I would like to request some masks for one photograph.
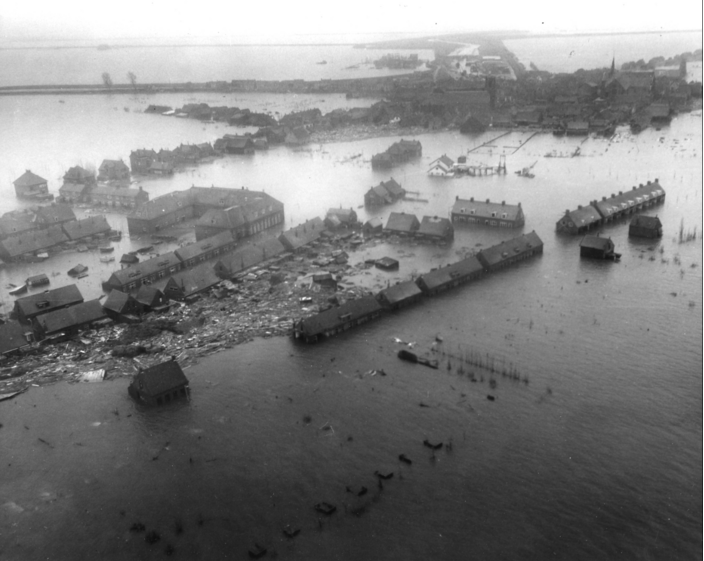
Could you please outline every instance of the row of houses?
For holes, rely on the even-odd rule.
[[[69,169],[64,176],[64,183],[60,190],[61,195],[61,189],[67,194],[73,190],[80,190],[96,186],[98,181],[108,183],[115,182],[124,185],[130,184],[130,170],[122,160],[106,160],[101,163],[98,171],[98,175],[79,166],[75,166]],[[49,192],[47,180],[27,169],[22,175],[13,182],[17,198],[42,200],[54,197]]]
[[[265,230],[276,227],[284,222],[284,208],[282,203],[262,191],[253,191],[243,188],[238,190],[218,187],[193,187],[184,191],[177,191],[158,197],[143,204],[127,217],[128,228],[131,235],[151,234],[189,219],[198,218],[195,227],[197,240],[205,239],[226,230],[230,231],[236,239],[248,237]]]
[[[0,240],[0,258],[6,261],[11,261],[33,256],[39,253],[65,243],[79,242],[94,237],[99,238],[108,236],[113,232],[104,215],[97,215],[78,220],[67,221],[40,229],[27,230]]]
[[[375,295],[368,295],[295,322],[293,326],[293,337],[308,342],[313,342],[343,332],[381,316],[385,312],[407,306],[427,296],[432,296],[450,289],[477,279],[487,273],[492,273],[542,253],[544,244],[537,234],[533,231],[483,250],[476,254],[444,267],[433,270],[416,278],[384,289]]]
[[[609,197],[602,197],[601,201],[595,200],[584,206],[580,205],[574,211],[566,210],[563,216],[556,222],[556,231],[572,234],[580,234],[609,222],[641,211],[649,207],[663,202],[666,195],[657,178],[653,181],[634,187],[629,191],[613,194]]]

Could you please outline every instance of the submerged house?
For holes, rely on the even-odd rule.
[[[141,186],[137,189],[112,185],[100,185],[93,188],[87,197],[92,204],[114,207],[135,208],[149,201],[149,194]]]
[[[381,290],[377,295],[377,298],[381,304],[392,309],[398,309],[416,302],[422,298],[423,293],[415,281],[405,281]]]
[[[484,265],[474,256],[470,256],[458,262],[431,271],[420,276],[415,281],[424,294],[432,295],[478,278],[484,274]]]
[[[143,312],[143,306],[132,296],[116,289],[112,290],[103,304],[107,316],[116,321],[131,322],[137,321]]]
[[[489,272],[493,272],[522,260],[529,258],[543,253],[543,242],[536,233],[533,231],[531,232],[503,242],[494,246],[484,249],[477,254],[477,257],[484,267]]]
[[[62,225],[62,228],[69,240],[78,240],[94,236],[99,237],[103,237],[112,231],[104,215],[95,215],[79,220],[75,220],[71,222],[67,222]]]
[[[222,254],[226,254],[232,251],[236,245],[235,241],[231,232],[226,230],[215,235],[197,242],[180,247],[174,251],[175,255],[183,262],[184,267],[188,268],[216,257]]]
[[[615,246],[610,238],[603,238],[599,236],[594,236],[588,235],[583,237],[580,243],[580,256],[588,258],[605,259],[616,260],[620,258],[620,254],[615,253]]]
[[[392,212],[389,216],[386,225],[382,231],[386,234],[391,234],[407,236],[413,236],[420,226],[420,223],[415,215],[411,214]]]
[[[631,221],[629,227],[629,237],[656,238],[661,237],[663,233],[662,224],[660,220],[657,216],[635,216]]]
[[[566,210],[563,216],[556,224],[556,231],[572,234],[577,234],[585,232],[592,228],[597,227],[602,223],[602,217],[598,210],[594,206],[590,205],[583,207],[580,204],[577,209],[572,211]]]
[[[162,405],[177,399],[187,399],[190,393],[188,380],[177,361],[173,360],[164,362],[139,371],[133,378],[128,388],[129,395],[138,402],[148,405]]]
[[[443,177],[449,177],[454,175],[454,171],[453,167],[455,162],[450,158],[443,154],[441,157],[431,162],[428,172],[428,176]]]
[[[321,218],[315,217],[295,227],[283,232],[278,236],[278,240],[287,251],[295,252],[317,240],[325,229],[325,226]]]
[[[20,177],[13,182],[15,188],[16,196],[20,198],[27,198],[31,199],[47,197],[49,193],[47,180],[35,174],[29,170],[27,170]]]
[[[98,171],[98,175],[97,179],[104,182],[113,181],[129,182],[130,178],[130,168],[121,160],[113,160],[105,159],[101,164]]]
[[[213,268],[217,275],[222,279],[229,279],[238,274],[267,260],[278,256],[286,251],[285,246],[277,239],[271,238],[250,245],[244,246],[225,256],[220,259],[214,264]]]
[[[155,257],[112,273],[108,280],[103,283],[103,289],[117,289],[123,292],[131,292],[137,289],[144,284],[152,284],[181,270],[183,266],[182,262],[173,251]]]
[[[381,315],[383,309],[374,296],[365,296],[358,299],[349,301],[338,307],[329,309],[307,318],[294,322],[293,329],[294,338],[310,342],[315,342],[322,338],[329,337],[371,320]]]
[[[433,216],[435,217],[424,216],[416,233],[417,238],[439,241],[448,241],[454,238],[454,229],[451,222],[448,218]]]
[[[38,252],[46,250],[69,240],[59,225],[55,225],[47,228],[35,230],[31,230],[12,236],[8,237],[0,242],[0,259],[6,261],[10,261],[34,256]]]
[[[169,307],[169,300],[160,289],[149,285],[142,285],[139,289],[134,297],[137,302],[140,303],[145,312],[159,312],[166,311]]]
[[[39,340],[49,337],[61,335],[67,336],[71,336],[76,334],[83,329],[88,328],[97,322],[107,319],[107,315],[99,300],[95,299],[51,312],[38,316],[34,322],[35,334]]]
[[[180,301],[186,300],[210,289],[220,283],[222,279],[218,276],[211,263],[203,263],[192,268],[174,274],[167,279],[159,282],[156,285],[164,294],[168,299]]]
[[[0,325],[0,356],[7,356],[19,352],[30,344],[29,342],[33,334],[19,323],[16,321],[9,321]]]
[[[84,300],[78,288],[75,284],[65,286],[43,292],[20,298],[15,301],[14,312],[20,322],[27,323],[41,315],[82,303]]]
[[[76,217],[71,207],[67,205],[51,203],[51,205],[39,207],[36,212],[34,220],[39,228],[44,228],[53,225],[60,225],[67,222],[76,221]]]
[[[474,196],[468,200],[457,197],[451,211],[451,216],[452,222],[457,223],[477,224],[495,227],[512,228],[517,228],[522,227],[525,223],[525,218],[521,204],[514,205],[508,204],[504,201],[500,203],[496,202],[492,202],[487,198],[485,202],[479,201],[475,201]]]
[[[350,227],[356,225],[358,220],[356,212],[351,208],[347,209],[339,208],[332,208],[327,211],[325,221],[325,225],[330,228],[343,227]]]

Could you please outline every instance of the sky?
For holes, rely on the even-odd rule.
[[[347,2],[315,0],[226,1],[201,0],[186,2],[182,0],[123,0],[104,7],[94,0],[65,0],[61,2],[41,0],[2,2],[0,9],[0,44],[16,41],[50,40],[60,42],[120,39],[164,40],[178,39],[241,43],[262,42],[299,42],[304,41],[337,43],[363,41],[374,35],[417,36],[469,31],[504,30],[523,30],[536,33],[561,33],[617,31],[664,31],[702,29],[702,0],[669,0],[665,6],[653,2],[609,0],[591,0],[587,2],[555,2],[551,0],[514,0],[482,3],[459,0],[358,0]]]

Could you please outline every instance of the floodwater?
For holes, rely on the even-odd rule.
[[[554,37],[554,36],[504,40],[504,44],[527,68],[532,61],[540,70],[552,72],[573,72],[580,69],[608,68],[614,58],[618,69],[624,63],[637,61],[642,59],[646,62],[655,57],[662,56],[667,58],[687,52],[692,52],[702,47],[702,35],[701,31],[669,33],[638,33],[621,35],[615,34]],[[701,71],[698,80],[701,81]]]
[[[263,189],[285,203],[287,226],[323,214],[330,206],[358,207],[367,188],[392,175],[424,203],[407,201],[374,212],[357,209],[361,219],[393,210],[445,217],[456,196],[521,202],[527,216],[525,231],[536,230],[546,244],[543,255],[311,347],[284,338],[259,340],[204,359],[186,371],[191,383],[192,401],[156,410],[141,409],[127,397],[127,381],[37,387],[0,406],[0,556],[4,559],[162,559],[169,544],[179,559],[245,559],[256,541],[279,559],[685,559],[702,557],[702,218],[701,115],[682,115],[660,131],[649,129],[635,137],[622,129],[613,141],[493,132],[474,138],[451,132],[420,135],[424,157],[386,173],[372,172],[368,160],[396,137],[311,146],[297,151],[281,147],[248,158],[232,156],[162,179],[140,182],[153,196],[196,183]],[[3,137],[3,205],[15,206],[10,182],[26,166],[48,178],[55,193],[64,170],[77,163],[127,156],[132,148],[168,146],[217,138],[230,128],[140,114],[141,99],[124,112],[125,99],[61,104],[50,98],[12,99],[12,130]],[[662,218],[665,234],[659,241],[629,240],[627,221],[603,228],[623,255],[619,263],[580,260],[577,237],[556,236],[553,226],[565,210],[657,177],[668,194],[664,204],[647,211]],[[358,280],[374,290],[515,235],[516,231],[458,228],[452,246],[379,244],[370,253],[400,256],[401,270],[390,274],[372,269]],[[454,158],[493,139],[487,146],[468,154],[471,161],[496,164],[505,153],[509,174],[496,177],[437,179],[425,175],[430,162],[444,153]],[[426,352],[440,335],[438,371],[398,361],[398,338]],[[129,528],[138,521],[162,538],[151,546]],[[312,505],[325,500],[338,508],[329,518],[316,512]],[[494,364],[495,373],[460,361],[461,356]],[[24,273],[7,267],[0,272],[1,285]],[[512,172],[533,164],[534,179],[519,178]],[[281,533],[286,524],[302,531],[293,541]],[[80,290],[91,294],[99,280],[91,268],[91,283]],[[451,445],[433,453],[422,440]],[[299,103],[268,95],[265,104]],[[378,486],[374,471],[395,475]],[[55,262],[64,281],[64,254]],[[521,380],[501,374],[514,368]],[[352,252],[352,264],[364,257]],[[582,156],[568,157],[579,146]],[[398,461],[404,453],[413,464]]]

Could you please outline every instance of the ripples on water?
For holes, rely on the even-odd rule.
[[[477,140],[451,133],[422,136],[424,160],[395,170],[393,176],[430,203],[399,202],[392,210],[445,216],[456,195],[523,203],[527,217],[526,230],[536,229],[545,242],[544,255],[315,346],[298,346],[288,339],[257,341],[205,359],[189,370],[193,401],[154,411],[138,409],[127,397],[127,381],[36,388],[0,406],[0,522],[2,559],[148,559],[162,556],[167,542],[184,559],[242,559],[256,540],[281,558],[332,559],[677,559],[701,556],[702,468],[702,243],[677,244],[678,226],[702,228],[701,119],[683,115],[662,131],[651,130],[624,142],[585,141],[580,158],[541,158],[547,151],[571,152],[582,140],[537,136],[510,158],[507,177],[437,181],[424,175],[428,163],[444,152],[453,157],[493,136],[491,132]],[[263,188],[286,204],[288,222],[297,223],[339,204],[357,207],[368,187],[388,177],[349,157],[361,152],[365,161],[394,138],[314,146],[298,152],[278,148],[250,159],[226,158],[165,180],[144,182],[153,196],[198,182]],[[85,134],[54,145],[43,159],[28,143],[2,142],[13,162],[47,160],[51,188],[58,189],[58,176],[85,153],[95,161],[114,154],[126,157],[137,145],[172,146],[184,141],[211,140],[225,131],[210,126],[119,111],[103,119],[110,136],[97,135],[93,117],[105,114],[103,100],[85,106]],[[605,228],[623,254],[620,264],[579,260],[577,238],[556,237],[553,225],[564,210],[657,176],[668,193],[665,204],[653,209],[664,223],[665,237],[653,243],[628,240],[626,221]],[[401,256],[401,270],[391,275],[374,270],[363,279],[370,289],[458,258],[458,254],[513,236],[508,231],[459,229],[453,247],[379,246],[372,251]],[[491,373],[444,359],[438,371],[398,361],[395,336],[427,350],[439,333],[447,354],[485,353],[517,366],[528,385],[494,374],[497,387],[490,389]],[[128,529],[136,520],[161,533],[162,540],[151,547]],[[489,163],[524,137],[514,133],[479,158]],[[319,523],[312,505],[322,500],[336,504],[339,512]],[[537,160],[535,180],[525,180],[510,173]],[[303,530],[295,540],[287,541],[280,530],[288,523]],[[422,440],[453,443],[433,456]],[[360,498],[345,492],[345,485],[366,485],[368,494]],[[380,491],[373,471],[395,472]],[[413,460],[411,467],[398,461],[401,452]],[[73,105],[66,122],[75,122],[78,109]],[[29,130],[40,131],[41,122],[29,120]],[[368,371],[381,368],[388,376],[371,376]],[[25,101],[36,108],[48,102]],[[176,536],[177,520],[185,531]]]

